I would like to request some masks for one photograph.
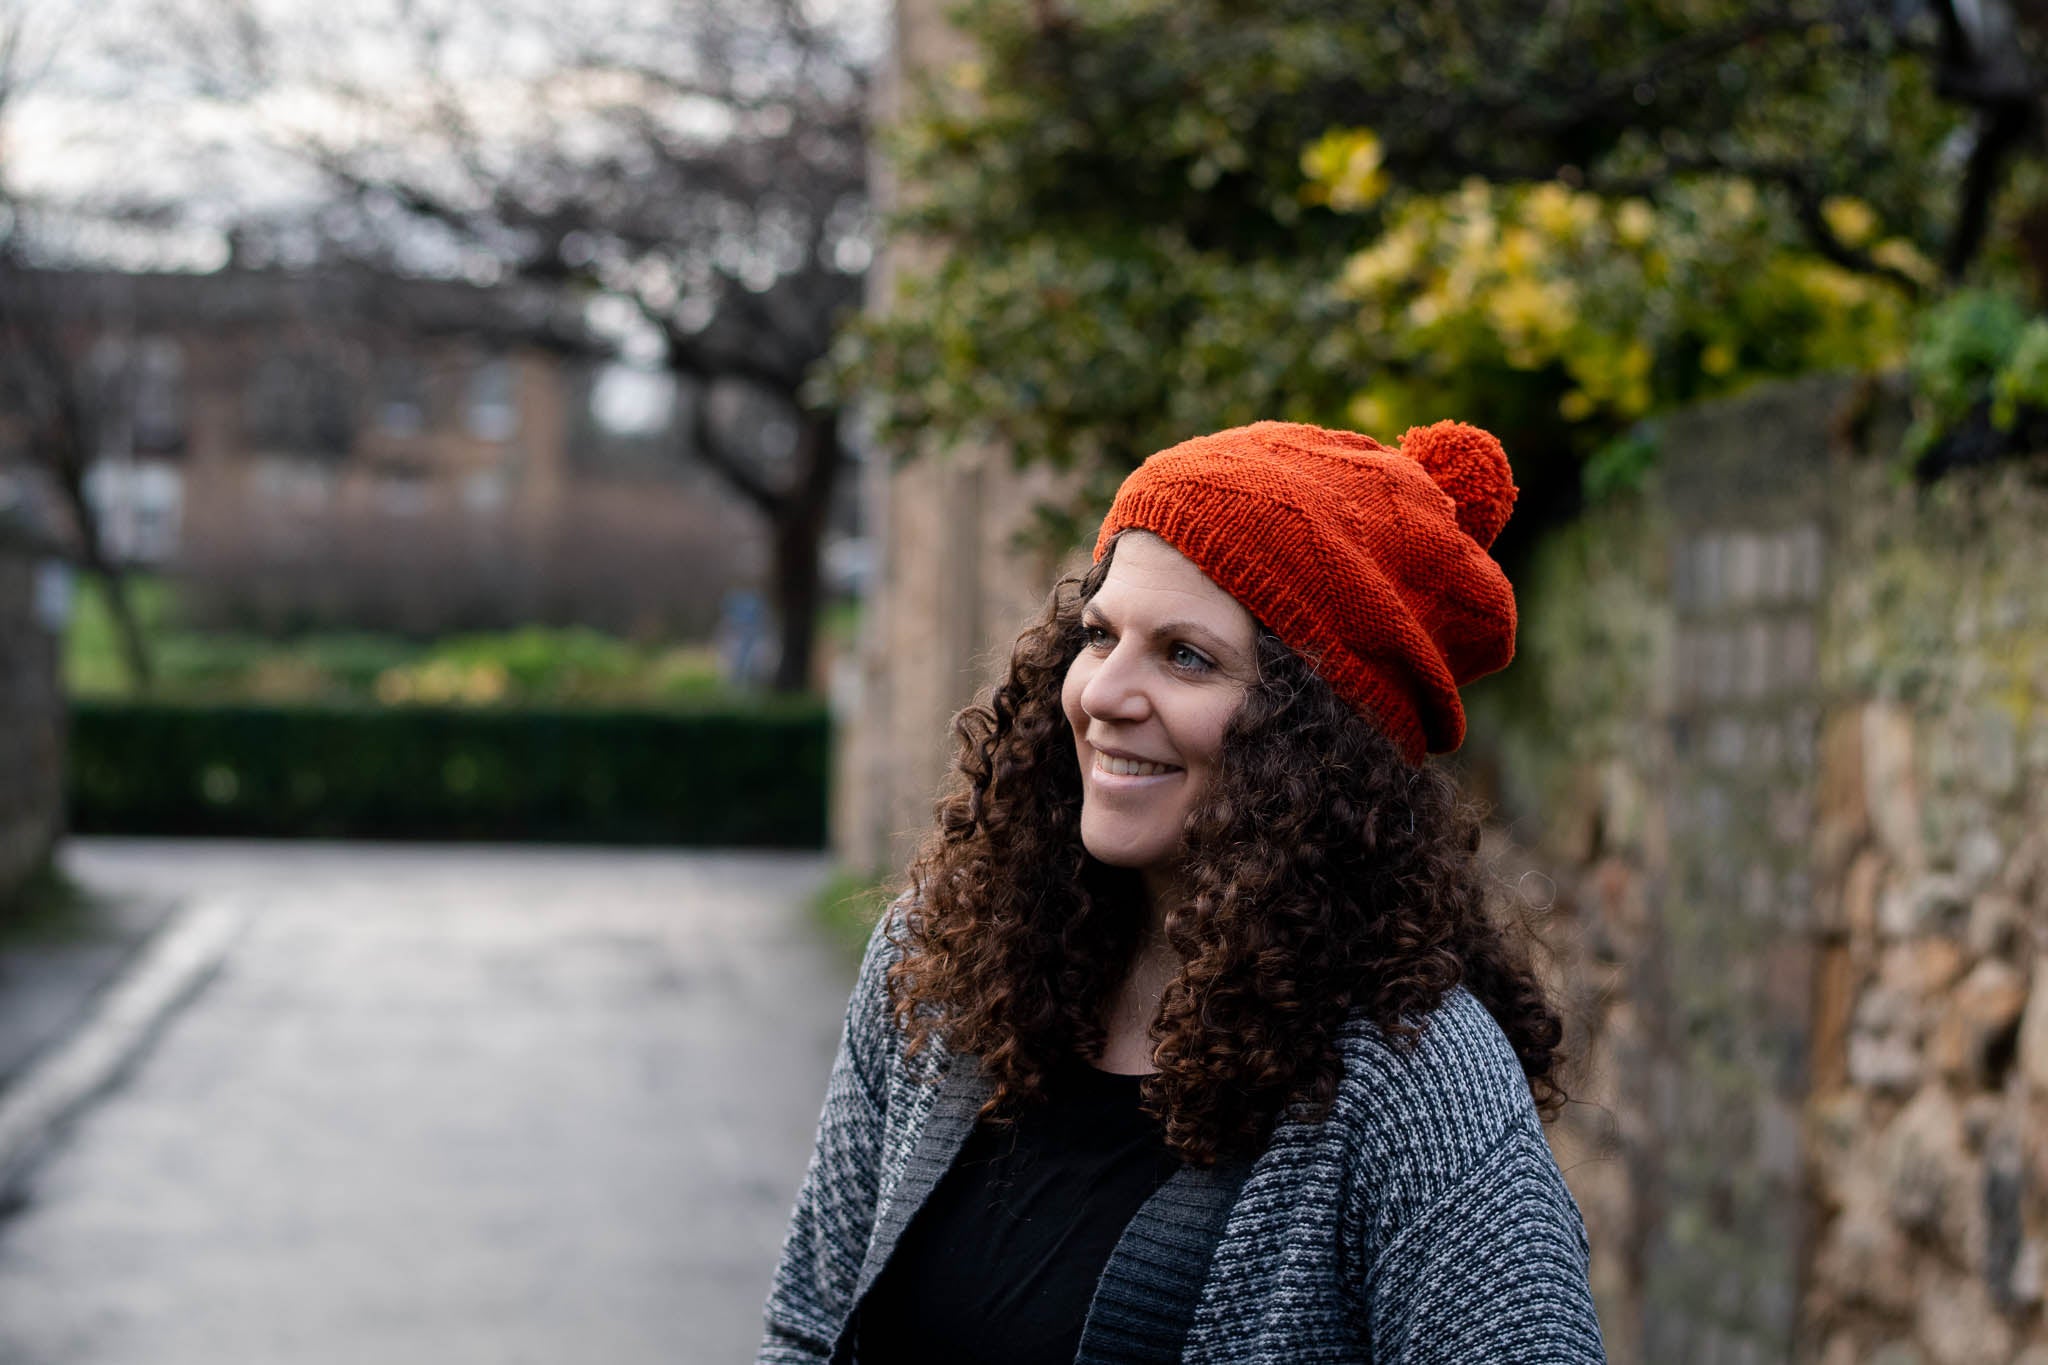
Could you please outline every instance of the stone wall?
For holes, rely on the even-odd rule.
[[[0,509],[0,906],[4,906],[27,877],[47,860],[61,828],[64,712],[58,674],[58,637],[37,602],[39,564],[47,563],[44,549],[10,522],[4,509]]]
[[[1545,546],[1519,586],[1524,624],[1516,667],[1470,691],[1473,739],[1458,763],[1498,776],[1499,821],[1487,849],[1498,873],[1539,910],[1583,1071],[1552,1140],[1591,1226],[1601,1315],[1614,1360],[1997,1362],[2048,1344],[2040,1303],[2048,1220],[2048,867],[2048,457],[1957,475],[1925,491],[1890,476],[1900,426],[1898,400],[1817,379],[1698,410],[1666,424],[1659,474],[1642,497],[1607,507]]]

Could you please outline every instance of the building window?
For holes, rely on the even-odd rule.
[[[102,457],[179,454],[185,449],[186,437],[183,354],[177,342],[164,337],[135,338],[113,335],[100,337],[91,350],[88,362],[93,404],[93,449]]]
[[[182,475],[176,466],[162,459],[137,460],[132,457],[115,457],[98,459],[87,472],[84,489],[105,552],[119,563],[160,564],[177,553],[182,507]]]
[[[174,454],[182,452],[186,443],[183,354],[177,342],[164,338],[145,338],[134,350],[132,365],[132,404],[133,448],[137,454]]]
[[[420,365],[414,357],[391,357],[379,366],[377,404],[377,430],[384,436],[400,438],[416,437],[426,430],[429,417],[427,384]]]
[[[347,455],[354,442],[353,393],[337,358],[308,352],[287,351],[268,354],[253,370],[243,394],[244,431],[248,445],[259,453],[339,457]]]
[[[508,357],[493,356],[476,363],[470,374],[466,421],[467,429],[472,436],[484,441],[504,442],[516,435],[518,428],[514,365]]]

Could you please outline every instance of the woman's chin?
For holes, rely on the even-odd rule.
[[[1103,836],[1090,837],[1084,827],[1083,844],[1088,854],[1098,862],[1110,867],[1146,873],[1167,869],[1178,864],[1177,842]]]

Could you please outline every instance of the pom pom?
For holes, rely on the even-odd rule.
[[[1401,450],[1422,465],[1434,482],[1455,501],[1459,526],[1483,548],[1490,547],[1510,515],[1518,493],[1504,449],[1493,435],[1475,426],[1455,421],[1441,421],[1427,427],[1411,428],[1401,437]]]

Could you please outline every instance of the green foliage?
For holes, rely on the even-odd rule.
[[[775,702],[748,707],[667,712],[491,710],[421,706],[386,708],[86,702],[73,706],[68,769],[71,828],[96,833],[582,841],[815,847],[823,841],[829,740],[827,715],[815,702]]]
[[[2005,293],[1981,289],[1961,291],[1926,311],[1911,352],[1910,367],[1914,382],[1915,418],[1906,439],[1906,455],[1918,459],[1974,421],[1987,417],[1993,432],[2013,433],[2027,409],[2048,409],[2048,319],[2029,319],[2019,303]]]
[[[1913,296],[1935,280],[1961,170],[1950,150],[1971,117],[1934,87],[1931,32],[1860,7],[1725,0],[1612,0],[1586,5],[1354,5],[1298,0],[1249,7],[1212,0],[1076,0],[1054,7],[975,0],[959,12],[977,56],[937,73],[891,148],[907,198],[900,226],[943,247],[931,272],[902,278],[888,312],[865,322],[839,353],[839,383],[877,389],[883,435],[909,451],[989,436],[1024,460],[1078,470],[1079,501],[1047,524],[1078,529],[1132,463],[1178,438],[1259,417],[1293,417],[1396,435],[1406,423],[1465,416],[1503,435],[1529,506],[1568,506],[1624,469],[1611,453],[1590,476],[1580,466],[1648,413],[1773,375],[1891,363],[1903,354]]]
[[[1655,466],[1660,450],[1657,430],[1654,423],[1645,422],[1627,430],[1604,444],[1587,459],[1583,472],[1584,492],[1588,503],[1600,503],[1618,493],[1641,491],[1648,473]]]
[[[179,625],[174,585],[154,577],[131,579],[137,614],[157,667],[159,696],[179,700],[408,704],[645,706],[706,701],[726,696],[715,656],[708,647],[631,643],[584,628],[529,627],[507,632],[471,634],[422,643],[393,636],[350,632],[314,633],[283,639],[246,633],[194,631]],[[132,693],[100,584],[89,580],[79,593],[64,647],[68,693],[77,698],[125,698]]]
[[[894,436],[948,443],[989,437],[1007,444],[1022,462],[1038,461],[1097,477],[1097,497],[1148,452],[1203,429],[1275,416],[1334,421],[1348,396],[1344,308],[1331,283],[1338,255],[1245,262],[1197,249],[1170,231],[1084,242],[1048,239],[948,260],[933,276],[905,280],[897,313],[862,334],[863,347],[849,357],[852,375],[886,372],[890,385],[884,421]]]
[[[2022,407],[2048,408],[2048,318],[2037,317],[2028,323],[1992,381],[1992,422],[2000,429],[2010,429],[2015,425]]]

